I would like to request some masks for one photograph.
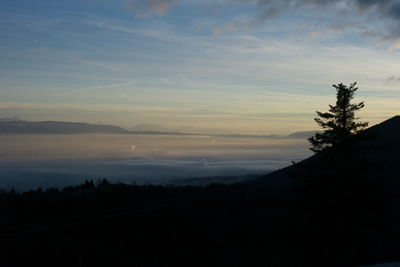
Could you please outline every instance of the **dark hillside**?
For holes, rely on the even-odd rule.
[[[55,266],[126,266],[265,266],[261,263],[268,262],[277,266],[286,266],[303,262],[303,255],[296,244],[288,241],[292,239],[295,232],[286,230],[292,228],[293,220],[288,219],[287,204],[282,203],[278,206],[269,199],[251,191],[245,190],[239,185],[211,185],[207,187],[172,187],[109,185],[94,186],[89,182],[79,187],[67,188],[62,191],[53,190],[29,192],[22,194],[2,194],[2,212],[8,215],[2,223],[1,240],[3,259],[9,266]],[[286,259],[286,253],[290,253],[295,257]]]
[[[361,133],[353,137],[350,142],[355,146],[367,146],[367,149],[359,150],[355,150],[355,154],[361,154],[367,158],[376,165],[380,166],[378,175],[384,175],[392,178],[391,182],[395,183],[400,182],[400,167],[398,163],[398,154],[400,150],[400,116],[396,116],[394,117],[367,129]],[[258,179],[254,183],[259,185],[275,183],[281,184],[283,183],[289,186],[296,184],[297,180],[293,178],[308,171],[303,166],[317,166],[319,162],[320,156],[315,155],[303,161],[283,169],[274,172]],[[375,175],[372,171],[369,175]],[[321,171],[326,171],[323,167]],[[312,172],[316,171],[315,167]]]

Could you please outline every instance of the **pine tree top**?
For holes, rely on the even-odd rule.
[[[329,105],[329,109],[328,112],[324,112],[316,111],[318,117],[314,119],[319,126],[324,130],[322,133],[318,133],[314,136],[308,139],[312,146],[310,149],[315,152],[320,152],[334,145],[342,142],[350,136],[359,132],[369,125],[367,122],[358,122],[359,117],[354,116],[356,112],[365,107],[364,102],[352,103],[355,93],[358,89],[355,82],[347,86],[342,83],[333,86],[336,90],[336,105]]]

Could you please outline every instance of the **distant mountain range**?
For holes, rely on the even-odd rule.
[[[222,128],[199,128],[191,126],[189,126],[167,127],[161,126],[157,124],[146,123],[144,124],[140,124],[132,127],[128,129],[128,130],[136,132],[175,132],[193,134],[230,134],[233,132],[229,130]]]
[[[287,137],[289,138],[300,139],[307,139],[314,135],[318,131],[298,131],[300,132],[295,132],[291,134],[290,133]]]
[[[6,117],[0,118],[0,121],[21,121],[21,119],[19,117],[15,116],[11,117]]]
[[[172,130],[162,126],[155,124],[139,124],[128,129],[129,131],[140,132],[172,132]]]
[[[268,135],[246,134],[238,134],[234,133],[229,130],[221,128],[199,128],[191,126],[184,126],[173,128],[169,128],[161,126],[157,124],[140,124],[135,126],[128,129],[129,131],[137,133],[160,133],[173,134],[196,135],[209,135],[218,137],[237,138],[249,138],[253,137],[258,138],[282,138],[303,139],[307,139],[313,135],[318,131],[301,131],[295,132],[286,136],[279,135],[273,134]]]
[[[171,135],[208,135],[217,137],[234,138],[282,138],[305,139],[313,135],[316,131],[295,132],[287,136],[271,135],[257,135],[245,134],[223,133],[211,133],[201,132],[201,129],[191,127],[188,132],[182,131],[177,131],[154,124],[141,124],[127,130],[117,126],[85,123],[79,122],[47,121],[24,121],[17,117],[10,117],[8,118],[0,118],[0,134],[73,134],[96,133],[121,134],[148,134]],[[194,132],[194,130],[198,130],[200,132]]]
[[[116,126],[91,124],[76,122],[45,121],[39,122],[33,122],[17,120],[0,120],[0,134],[72,134],[95,133],[103,133],[124,134],[129,133],[128,131]]]

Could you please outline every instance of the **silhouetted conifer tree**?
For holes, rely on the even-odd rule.
[[[355,112],[363,108],[364,106],[364,102],[354,104],[350,103],[354,96],[354,94],[358,89],[355,82],[349,86],[347,86],[341,83],[333,86],[337,91],[337,100],[335,106],[329,104],[329,111],[324,113],[317,111],[318,118],[314,120],[325,130],[321,133],[317,133],[312,137],[308,139],[312,146],[310,149],[315,152],[320,152],[336,144],[341,144],[350,136],[359,132],[369,125],[367,122],[356,122],[359,118],[355,117]]]
[[[368,126],[368,122],[359,122],[355,113],[364,107],[364,102],[352,103],[357,88],[355,82],[347,86],[341,83],[333,86],[337,91],[336,105],[329,105],[329,112],[317,112],[318,116],[315,120],[324,131],[308,139],[311,144],[311,150],[317,153],[324,152],[317,157],[303,165],[303,173],[299,177],[303,183],[299,187],[304,206],[303,212],[306,223],[312,225],[311,232],[317,243],[329,240],[327,251],[335,251],[339,261],[338,265],[344,266],[353,259],[363,259],[366,247],[373,247],[375,241],[373,237],[375,233],[381,231],[386,227],[383,219],[385,215],[385,204],[384,187],[385,179],[379,171],[381,167],[369,157],[377,148],[374,141],[375,136],[368,132],[364,132],[354,136]]]

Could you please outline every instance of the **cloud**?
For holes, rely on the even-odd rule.
[[[110,84],[98,85],[90,87],[84,88],[81,91],[81,92],[94,90],[99,89],[116,88],[130,86],[135,84],[135,82],[126,82],[122,83],[114,83]]]
[[[400,31],[397,29],[400,24],[400,4],[398,0],[282,0],[278,1],[272,0],[231,0],[233,1],[256,6],[259,11],[258,11],[256,16],[251,23],[255,26],[261,24],[270,19],[286,12],[292,11],[303,8],[329,9],[336,11],[337,14],[350,16],[369,15],[372,17],[385,20],[392,22],[392,25],[389,24],[387,29],[389,34],[394,35],[392,34],[398,35],[395,37],[400,37]]]
[[[350,28],[357,27],[363,31],[362,35],[388,41],[397,41],[400,37],[400,1],[396,0],[278,0],[225,0],[223,1],[216,1],[215,5],[222,3],[226,5],[242,5],[246,11],[248,7],[254,7],[256,11],[254,15],[248,19],[239,19],[241,14],[232,21],[221,26],[216,26],[212,31],[214,35],[219,35],[226,31],[247,30],[261,25],[271,19],[288,12],[292,12],[301,9],[317,9],[331,11],[338,16],[344,21],[330,26],[325,30],[323,29],[316,32],[312,33],[313,37],[326,34],[344,31]],[[188,0],[126,0],[125,4],[125,8],[139,17],[148,17],[154,15],[164,15],[175,5],[179,2],[193,2]],[[397,44],[390,48],[390,51],[397,50],[400,46]]]
[[[115,72],[119,72],[119,70],[112,66],[106,63],[96,61],[86,60],[81,60],[82,63],[89,65],[91,65],[108,70],[114,71]]]
[[[400,50],[400,39],[397,40],[393,43],[392,44],[389,48],[389,51],[392,52],[398,50]]]
[[[154,15],[163,15],[178,1],[176,0],[127,0],[125,3],[125,8],[139,17],[148,17]]]
[[[328,27],[324,27],[310,33],[310,37],[314,38],[318,38],[322,36],[328,35],[332,35],[337,34],[343,32],[348,29],[356,25],[354,24],[356,23],[347,21],[345,22],[337,23],[329,25]]]
[[[392,76],[388,78],[387,79],[387,83],[398,82],[400,82],[400,76],[393,76],[395,75]]]
[[[318,8],[324,8],[329,7],[341,11],[351,9],[355,9],[361,12],[370,11],[372,8],[377,13],[383,14],[385,16],[400,19],[400,5],[397,0],[282,0],[278,1],[272,0],[235,0],[244,3],[254,4],[259,8],[261,17],[268,18],[283,12],[305,7]]]
[[[250,103],[242,98],[243,97],[238,96],[234,96],[234,98],[242,104],[248,104]]]

